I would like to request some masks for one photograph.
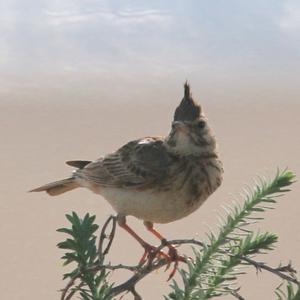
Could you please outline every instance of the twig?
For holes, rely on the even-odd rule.
[[[296,271],[292,268],[291,264],[289,264],[285,266],[277,268],[273,268],[269,266],[262,262],[257,262],[254,260],[250,258],[246,257],[242,257],[242,261],[243,260],[254,266],[257,270],[259,270],[263,269],[268,271],[284,279],[294,283],[298,285],[300,285],[300,282],[295,278],[284,273],[285,272],[292,274],[296,273]]]
[[[76,292],[76,291],[80,289],[84,284],[85,283],[81,282],[76,289],[74,289],[70,292],[66,298],[66,300],[70,300]]]
[[[245,300],[245,298],[241,296],[238,292],[240,288],[237,289],[232,291],[231,290],[231,295],[238,299],[239,300]]]
[[[135,300],[142,300],[142,298],[137,292],[134,287],[133,287],[131,291],[132,295],[133,293],[134,299]]]
[[[128,270],[133,272],[137,272],[139,269],[139,265],[134,266],[122,265],[124,264],[112,265],[109,264],[105,265],[101,265],[97,264],[95,265],[85,269],[86,272],[93,272],[105,269],[113,271],[116,270],[121,269]]]
[[[66,297],[67,293],[69,290],[74,284],[77,278],[79,278],[80,274],[81,273],[79,273],[70,280],[64,289],[61,290],[62,294],[61,295],[61,300],[65,300],[66,299],[66,300],[70,299],[69,296],[69,295]],[[74,293],[73,291],[72,296]]]
[[[101,231],[99,240],[98,249],[98,253],[99,261],[102,262],[104,258],[104,257],[109,251],[113,241],[115,235],[116,227],[116,220],[117,222],[116,216],[112,216],[112,214],[107,220],[103,226]],[[109,235],[106,234],[106,230],[108,226],[112,221],[112,227],[111,231]],[[109,237],[109,241],[106,247],[103,252],[103,248],[104,240],[108,237]]]
[[[147,275],[153,271],[158,269],[168,264],[169,262],[163,259],[162,259],[156,263],[151,264],[144,267],[141,267],[140,270],[125,282],[111,289],[109,295],[103,300],[109,299],[112,297],[116,296],[125,291],[132,291],[137,283]]]
[[[193,239],[177,239],[175,240],[167,240],[159,246],[157,247],[155,252],[152,254],[154,255],[158,254],[160,251],[168,245],[178,245],[178,246],[186,244],[192,245],[196,245],[204,248],[205,244],[197,240]]]

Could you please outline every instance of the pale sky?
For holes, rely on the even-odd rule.
[[[266,80],[268,85],[287,84],[287,89],[295,89],[299,80],[300,70],[300,0],[266,0],[240,1],[236,0],[188,1],[173,0],[169,1],[123,1],[109,0],[105,1],[85,0],[1,0],[0,8],[0,93],[7,95],[19,89],[26,89],[45,84],[49,77],[58,78],[59,82],[73,77],[81,83],[88,78],[96,78],[108,82],[114,78],[127,83],[141,77],[145,78],[145,86],[147,81],[174,80],[181,82],[188,78],[195,82],[207,79],[207,84],[219,83],[226,86],[226,82],[240,80],[258,82]]]

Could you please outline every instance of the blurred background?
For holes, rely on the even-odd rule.
[[[127,141],[148,135],[164,135],[168,133],[174,110],[182,98],[184,81],[188,78],[195,99],[201,103],[217,137],[225,171],[223,186],[194,214],[175,223],[157,226],[168,238],[203,238],[210,228],[217,228],[217,211],[222,212],[221,205],[238,198],[245,184],[251,185],[256,175],[273,176],[278,168],[288,167],[299,175],[300,132],[300,83],[300,2],[296,0],[236,1],[151,1],[39,0],[1,0],[0,5],[0,119],[1,188],[0,217],[1,253],[0,288],[2,297],[10,300],[25,299],[56,299],[60,297],[58,290],[66,284],[60,280],[64,271],[60,258],[63,253],[56,248],[56,243],[64,238],[56,229],[67,224],[64,215],[74,210],[80,214],[88,212],[97,215],[97,222],[101,225],[113,211],[103,198],[85,190],[77,190],[52,199],[46,194],[28,194],[27,191],[42,184],[68,176],[72,169],[64,164],[65,160],[80,159],[92,160],[115,150]],[[257,229],[279,233],[278,247],[271,255],[258,257],[273,266],[290,261],[300,270],[300,190],[297,182],[290,193],[279,200],[275,210],[267,212]],[[282,282],[268,273],[258,273],[251,267],[239,282],[240,292],[246,299],[275,299],[274,289]],[[111,258],[113,263],[136,263],[143,251],[123,230],[118,230]],[[160,270],[137,286],[137,290],[148,299],[160,299],[169,289],[166,281],[168,274]],[[129,217],[129,222],[145,239],[154,242],[138,220]],[[112,274],[112,279],[120,282],[129,276],[125,274]],[[123,299],[132,299],[129,294]]]

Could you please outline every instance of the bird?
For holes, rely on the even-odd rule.
[[[94,161],[84,160],[78,160],[66,161],[68,165],[76,168],[69,178],[50,183],[31,190],[31,192],[46,192],[53,197],[80,187],[84,187],[105,198],[115,211],[118,224],[130,234],[145,250],[140,263],[144,263],[157,248],[149,244],[136,233],[126,222],[126,216],[133,216],[143,221],[146,229],[159,239],[164,244],[167,240],[154,228],[154,224],[161,224],[170,223],[185,217],[196,211],[215,190],[221,185],[223,177],[223,166],[218,153],[216,140],[201,106],[193,98],[189,83],[185,81],[183,98],[175,111],[169,134],[165,136],[148,136],[130,141],[114,152],[103,156]],[[177,254],[177,250],[172,245],[168,245],[170,253],[158,252],[161,257],[175,262],[175,266],[170,277],[174,275],[179,260],[184,262],[184,258]]]

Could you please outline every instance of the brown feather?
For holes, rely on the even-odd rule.
[[[32,190],[29,192],[40,192],[44,191],[48,193],[49,195],[54,196],[61,194],[79,187],[78,183],[76,182],[74,178],[70,177],[72,178],[69,178],[58,181],[53,182],[42,186]]]

